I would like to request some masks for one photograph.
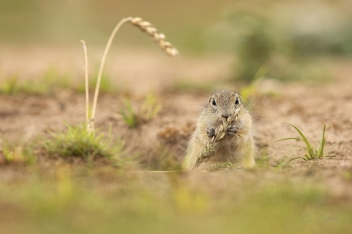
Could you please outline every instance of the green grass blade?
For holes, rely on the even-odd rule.
[[[330,152],[331,154],[331,149],[337,145],[337,143],[334,143],[331,147],[330,146],[328,150],[325,151],[329,154]],[[323,156],[326,157],[333,158],[337,156],[335,155],[326,155],[328,156]]]
[[[311,157],[314,156],[313,148],[311,144],[309,142],[305,136],[297,127],[293,125],[288,123],[291,126],[298,132],[307,146],[307,147],[309,154]]]
[[[286,165],[290,162],[297,159],[301,159],[306,160],[306,158],[302,157],[297,157],[293,158],[288,161],[287,161],[285,165]]]
[[[287,140],[293,140],[304,141],[302,140],[304,139],[300,138],[296,137],[298,138],[285,138],[277,140],[271,143],[274,143]]]
[[[324,153],[325,141],[326,141],[325,137],[326,123],[324,126],[322,135],[320,143],[318,149],[318,158],[322,158],[324,157]]]

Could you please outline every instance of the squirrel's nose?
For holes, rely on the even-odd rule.
[[[222,115],[222,116],[226,121],[229,116],[230,115],[228,115]]]

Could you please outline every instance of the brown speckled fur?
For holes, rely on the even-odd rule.
[[[233,136],[228,134],[215,145],[215,157],[210,158],[208,162],[202,164],[198,169],[207,169],[212,163],[229,162],[245,167],[252,167],[255,165],[254,156],[254,143],[252,135],[252,120],[250,115],[243,105],[239,95],[235,92],[229,91],[219,91],[214,93],[210,96],[208,104],[202,112],[197,122],[196,130],[193,134],[188,146],[187,152],[184,163],[184,169],[192,169],[197,159],[205,147],[206,142],[211,139],[207,135],[206,130],[208,127],[217,128],[222,122],[222,115],[229,115],[235,113],[236,108],[242,108],[237,119],[233,125],[238,128],[238,132]],[[236,98],[239,98],[239,104],[235,105]],[[215,100],[216,106],[212,105],[213,98]]]

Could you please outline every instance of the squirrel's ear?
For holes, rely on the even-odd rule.
[[[209,104],[211,102],[212,96],[210,96],[208,102]]]

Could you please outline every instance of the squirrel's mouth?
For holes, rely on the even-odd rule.
[[[235,113],[231,115],[227,118],[227,122],[230,123],[231,123],[237,120],[238,118],[239,113],[240,115],[241,110],[240,106],[239,108],[236,108]]]

